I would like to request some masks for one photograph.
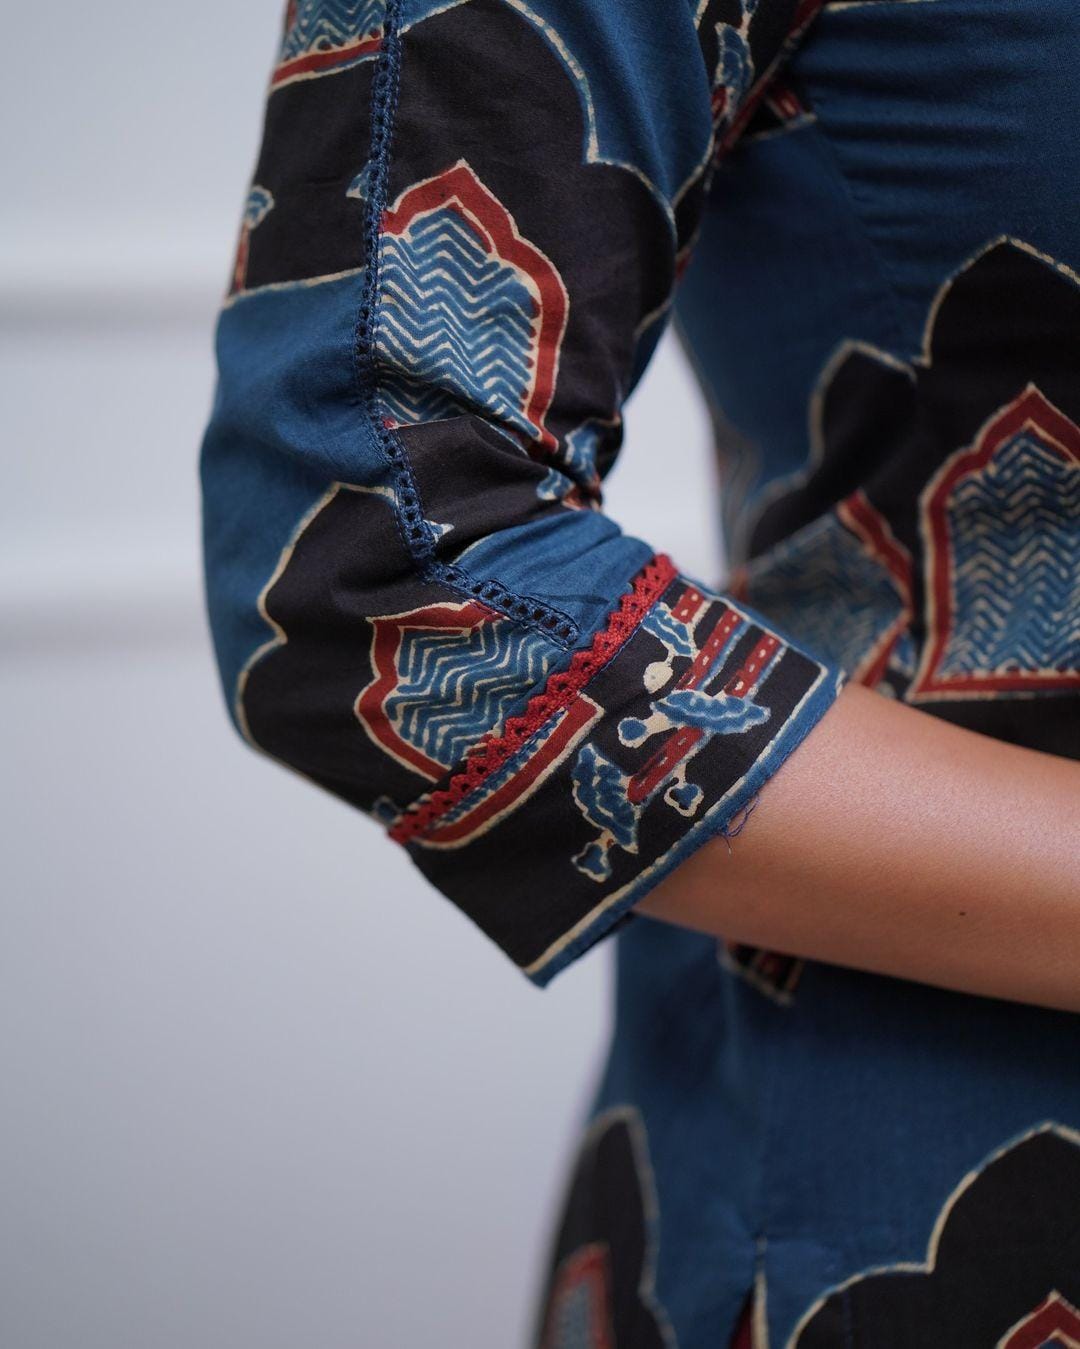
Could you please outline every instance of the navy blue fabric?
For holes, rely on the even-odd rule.
[[[634,902],[704,841],[728,830],[833,702],[844,672],[791,642],[752,607],[688,578],[601,512],[601,484],[622,443],[622,408],[669,314],[677,277],[689,258],[722,137],[733,132],[803,18],[792,0],[775,0],[748,22],[737,70],[721,68],[715,7],[677,6],[658,49],[650,6],[520,5],[496,0],[301,0],[290,6],[218,338],[219,387],[202,454],[207,592],[222,681],[236,725],[251,743],[376,818],[413,856],[420,869],[540,986],[630,915]]]
[[[587,0],[293,0],[268,95],[266,126],[218,334],[219,388],[203,451],[208,598],[223,684],[237,726],[251,742],[377,819],[439,888],[539,986],[601,939],[614,935],[618,976],[612,1048],[568,1180],[536,1326],[540,1349],[709,1349],[729,1342],[749,1298],[752,1349],[1008,1349],[1080,1343],[1080,1028],[1077,1017],[933,990],[686,933],[636,916],[633,903],[703,840],[732,830],[849,679],[976,731],[1080,759],[1080,226],[1071,204],[1080,178],[1080,11],[1065,0]],[[620,449],[622,406],[672,315],[713,415],[730,574],[721,590],[686,577],[602,513],[602,481]]]

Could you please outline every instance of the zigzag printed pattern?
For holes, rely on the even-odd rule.
[[[386,711],[401,738],[449,769],[486,733],[500,730],[507,712],[533,688],[543,682],[555,656],[549,642],[538,634],[504,619],[480,623],[466,631],[441,629],[404,629],[396,661],[398,684],[386,700]]]
[[[860,541],[830,512],[773,549],[765,566],[748,573],[747,601],[810,650],[841,667],[850,674],[902,614],[903,604],[887,569],[867,553]]]
[[[958,483],[949,500],[949,533],[955,559],[953,612],[961,616],[948,638],[937,674],[944,676],[1012,670],[1074,670],[1080,667],[1080,634],[1076,620],[1080,605],[1080,470],[1027,433],[1005,443],[983,469]]]
[[[419,217],[404,236],[384,235],[381,269],[383,296],[377,340],[378,358],[385,369],[380,386],[388,412],[398,423],[413,424],[461,413],[463,403],[531,434],[536,432],[523,413],[530,389],[536,333],[534,299],[515,268],[485,250],[474,232],[455,210],[438,210]]]
[[[385,0],[297,0],[290,12],[288,25],[284,34],[279,55],[279,65],[310,52],[332,50],[346,46],[360,38],[380,30],[385,10]]]

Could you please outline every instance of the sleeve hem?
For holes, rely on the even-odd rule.
[[[833,703],[844,677],[771,629],[762,617],[678,574],[667,558],[656,558],[641,572],[592,643],[547,682],[522,713],[479,743],[447,784],[420,799],[389,824],[391,836],[405,845],[424,874],[486,932],[536,985],[542,987],[613,927],[626,912],[694,850],[729,827]]]
[[[714,804],[704,816],[663,859],[638,875],[622,892],[609,898],[601,911],[588,914],[541,958],[522,971],[538,988],[544,988],[564,969],[602,940],[629,911],[685,860],[712,839],[725,834],[734,820],[750,807],[753,800],[790,755],[803,741],[833,704],[845,681],[843,673],[823,669],[821,681],[809,694],[800,712],[789,721],[765,763],[764,756],[756,760],[736,789]]]

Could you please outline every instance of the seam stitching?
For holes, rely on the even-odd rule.
[[[381,46],[375,65],[372,88],[369,184],[364,218],[366,266],[354,333],[354,373],[358,397],[374,440],[392,474],[395,521],[401,541],[425,580],[439,582],[458,593],[481,600],[522,625],[535,629],[565,648],[573,646],[580,638],[580,626],[569,614],[536,598],[515,593],[496,579],[478,580],[459,564],[442,562],[434,556],[436,539],[423,511],[421,497],[405,445],[388,424],[381,411],[376,353],[379,283],[383,240],[382,223],[388,188],[390,150],[397,104],[401,61],[401,0],[387,0]]]
[[[860,192],[846,170],[840,152],[826,124],[828,113],[821,115],[822,101],[820,93],[811,95],[809,91],[810,81],[796,76],[807,93],[807,100],[816,115],[810,126],[811,140],[820,147],[823,159],[828,160],[834,194],[841,203],[862,240],[868,257],[878,276],[894,332],[893,348],[897,352],[904,352],[904,320],[901,308],[901,293],[890,266],[882,254],[873,230],[868,221]]]

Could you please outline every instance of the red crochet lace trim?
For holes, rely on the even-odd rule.
[[[567,668],[550,676],[543,691],[534,696],[521,714],[508,720],[501,733],[484,736],[467,755],[465,767],[451,779],[447,786],[408,808],[389,832],[394,840],[403,844],[420,833],[426,832],[439,818],[477,788],[552,717],[569,706],[580,690],[615,656],[678,572],[669,557],[660,553],[640,571],[601,631],[595,635],[590,646],[576,653]]]

